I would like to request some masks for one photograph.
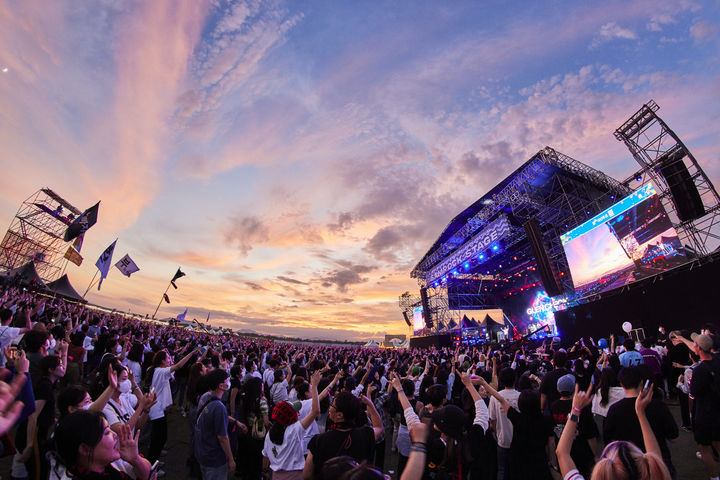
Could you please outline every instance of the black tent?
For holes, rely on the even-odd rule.
[[[47,284],[46,288],[52,293],[59,296],[72,300],[85,303],[86,301],[73,287],[70,283],[67,274],[54,281]]]
[[[8,272],[7,275],[8,281],[19,285],[41,290],[45,288],[45,285],[36,270],[34,263],[32,261],[23,265]]]

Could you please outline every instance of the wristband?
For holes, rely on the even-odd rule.
[[[410,452],[428,453],[427,452],[425,444],[412,444],[410,448]]]
[[[581,409],[578,408],[573,406],[572,409],[573,412],[581,413]]]

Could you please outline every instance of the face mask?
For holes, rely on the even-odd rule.
[[[131,384],[130,380],[125,380],[118,383],[118,391],[121,393],[129,393],[131,388]]]
[[[228,390],[230,389],[230,385],[231,383],[229,377],[225,382],[225,389]]]
[[[85,404],[81,406],[80,407],[81,410],[88,410],[89,408],[92,404],[88,403],[89,404]]]
[[[122,352],[122,346],[118,344],[115,349],[118,354]]]
[[[56,345],[56,340],[53,338],[49,341],[48,350],[54,350],[54,349]]]

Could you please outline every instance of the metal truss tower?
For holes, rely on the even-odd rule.
[[[19,208],[0,245],[0,269],[12,270],[33,260],[38,274],[43,281],[48,282],[55,280],[61,276],[63,259],[65,251],[64,233],[72,219],[79,216],[82,212],[48,188],[42,188],[25,200]]]
[[[679,138],[656,113],[660,106],[651,100],[614,132],[616,139],[624,143],[640,166],[640,170],[625,180],[624,184],[635,190],[648,183],[652,182],[658,192],[661,201],[683,244],[691,247],[700,255],[706,255],[720,244],[720,196],[707,176],[698,164],[695,158]]]

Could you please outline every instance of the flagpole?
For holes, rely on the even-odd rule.
[[[160,301],[152,317],[153,321],[163,301],[165,296],[169,290],[172,282],[172,280],[168,285],[165,291],[161,297]]]
[[[92,278],[90,283],[87,288],[85,292],[82,296],[84,298],[87,293],[88,293],[94,282],[99,272],[99,270],[97,270]]]

